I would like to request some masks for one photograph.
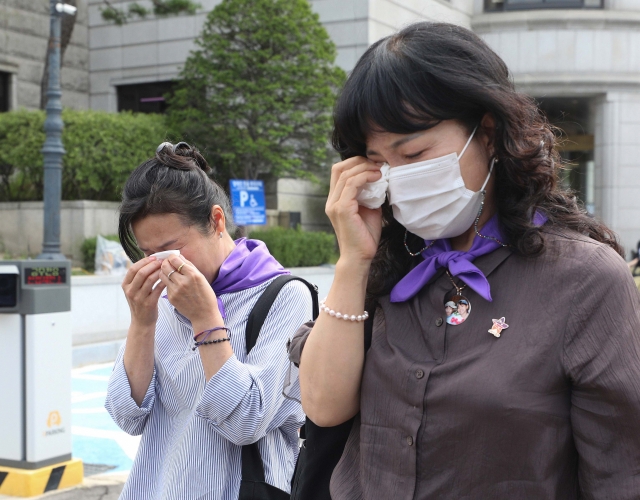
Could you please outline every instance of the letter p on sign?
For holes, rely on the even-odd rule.
[[[244,207],[246,202],[249,200],[249,195],[247,191],[243,190],[241,191],[240,192],[240,201],[241,207]]]

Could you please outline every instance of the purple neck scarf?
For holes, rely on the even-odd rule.
[[[390,302],[404,302],[414,297],[435,274],[439,268],[443,267],[447,268],[452,276],[458,277],[472,289],[488,301],[492,301],[489,283],[482,271],[471,262],[478,257],[490,253],[502,246],[496,241],[476,235],[471,248],[468,252],[452,250],[449,239],[436,240],[431,247],[422,252],[423,261],[413,269],[395,285],[391,292],[390,297]],[[504,241],[499,227],[498,216],[494,215],[482,229],[481,234]],[[534,225],[539,226],[543,225],[547,219],[542,213],[536,212],[533,219]],[[424,244],[429,244],[428,239]]]
[[[269,252],[266,246],[262,241],[241,238],[235,241],[236,246],[222,264],[217,277],[211,285],[217,297],[218,305],[222,316],[226,319],[224,306],[220,298],[221,294],[236,292],[254,287],[280,275],[291,273],[284,269]]]

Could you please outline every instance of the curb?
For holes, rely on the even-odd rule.
[[[72,349],[72,368],[78,368],[88,365],[114,362],[120,349],[125,339],[120,339],[112,341],[95,343],[91,343],[80,345],[74,345]]]

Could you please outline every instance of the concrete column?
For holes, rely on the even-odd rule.
[[[596,169],[596,214],[618,234],[627,251],[635,247],[640,237],[640,92],[610,92],[594,100],[595,147],[594,154]]]
[[[13,72],[10,75],[10,83],[9,88],[10,94],[9,110],[18,110],[18,91],[17,93],[18,85],[18,80],[17,73]]]

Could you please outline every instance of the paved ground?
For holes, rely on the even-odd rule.
[[[55,492],[51,492],[37,497],[32,497],[33,500],[117,500],[121,492],[128,473],[116,473],[104,474],[87,477],[81,486]],[[0,496],[0,498],[10,500],[17,500],[16,497],[4,497]]]
[[[72,419],[73,457],[83,459],[85,467],[85,476],[108,472],[126,472],[130,469],[139,444],[140,438],[130,436],[119,429],[104,408],[104,402],[106,394],[108,378],[112,368],[112,363],[99,365],[93,365],[72,370]]]

